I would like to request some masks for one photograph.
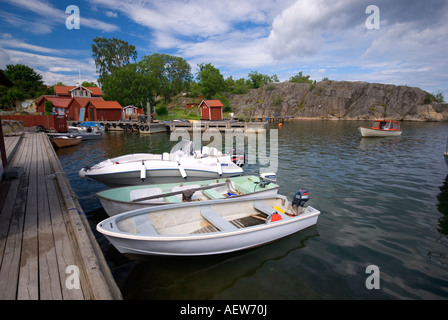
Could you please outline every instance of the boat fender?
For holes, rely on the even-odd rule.
[[[182,176],[182,178],[186,179],[187,177],[186,171],[185,170],[182,166],[182,165],[179,164],[178,168]]]
[[[237,196],[238,195],[230,192],[227,192],[227,198],[234,197],[235,197]]]
[[[222,168],[221,163],[217,162],[219,163],[217,163],[218,171],[219,176],[222,176]]]
[[[146,168],[143,160],[142,163],[140,177],[142,182],[145,181],[146,177]]]

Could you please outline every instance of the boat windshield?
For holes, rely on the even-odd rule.
[[[186,153],[191,155],[192,153],[193,155],[193,142],[191,141],[186,140],[182,140],[177,143],[177,144],[173,146],[170,152],[171,153],[179,153],[179,151],[184,154]]]
[[[377,121],[376,120],[373,124],[372,128],[379,128],[379,122]]]

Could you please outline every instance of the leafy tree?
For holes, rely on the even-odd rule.
[[[224,79],[219,70],[213,66],[210,63],[206,64],[199,64],[199,71],[197,75],[197,79],[202,90],[202,92],[205,98],[209,99],[216,94],[224,91],[225,87],[225,83]]]
[[[152,105],[153,96],[153,92],[155,92],[155,86],[148,75],[144,74],[138,63],[132,63],[125,66],[121,67],[115,69],[113,74],[108,76],[103,79],[102,91],[103,91],[105,100],[110,100],[117,101],[124,106],[128,105],[141,106],[145,107],[148,100]]]
[[[116,38],[109,39],[102,37],[98,37],[92,40],[95,42],[91,45],[93,56],[99,77],[98,81],[101,85],[105,78],[113,73],[116,68],[122,67],[128,64],[132,61],[135,61],[137,57],[137,51],[135,50],[135,46],[131,45],[127,42]]]
[[[53,108],[54,106],[52,102],[52,101],[49,100],[45,102],[44,105],[45,114],[49,115],[50,114],[53,112]]]
[[[310,75],[304,76],[302,71],[301,70],[298,74],[291,77],[290,77],[289,81],[295,83],[306,83],[313,84],[313,80],[310,79]]]
[[[263,74],[259,73],[256,71],[251,71],[248,75],[250,79],[253,88],[259,88],[267,84],[275,82],[279,82],[277,75],[270,76]]]
[[[139,66],[142,70],[142,72],[150,78],[155,87],[155,92],[164,97],[167,102],[169,102],[173,96],[188,88],[191,82],[191,67],[187,61],[180,57],[170,55],[161,53],[157,53],[152,55],[143,57],[143,59],[139,62]]]
[[[83,81],[81,85],[84,87],[98,87],[96,83],[93,82]]]
[[[8,65],[4,71],[5,76],[14,83],[14,87],[8,88],[0,85],[0,104],[1,108],[14,108],[17,101],[22,101],[26,99],[34,99],[44,94],[48,94],[48,89],[43,83],[41,75],[37,73],[31,68],[22,64],[17,64],[15,65]]]

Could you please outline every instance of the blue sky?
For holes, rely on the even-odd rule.
[[[245,78],[251,70],[270,75],[276,74],[282,82],[301,71],[318,81],[326,77],[332,80],[363,81],[420,87],[432,93],[443,92],[448,101],[448,3],[444,0],[331,0],[172,0],[168,1],[120,0],[59,1],[51,0],[0,0],[0,68],[4,69],[7,64],[23,63],[33,68],[42,75],[46,84],[51,85],[60,81],[71,86],[79,80],[96,81],[97,77],[91,46],[95,37],[118,38],[136,46],[138,58],[155,53],[164,53],[181,56],[191,64],[194,74],[199,63],[210,63],[219,69],[224,77]],[[65,11],[69,5],[76,5],[80,11],[80,29],[67,29],[65,21],[71,15]],[[366,22],[373,12],[366,12],[368,5],[376,5],[379,13],[379,29],[368,29]]]

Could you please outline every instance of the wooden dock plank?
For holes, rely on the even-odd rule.
[[[54,189],[48,188],[46,176],[51,174],[51,169],[48,162],[49,160],[43,143],[41,141],[40,146],[40,155],[41,159],[38,176],[39,194],[38,198],[42,199],[39,204],[38,220],[39,228],[39,266],[40,298],[46,300],[59,300],[63,298],[60,277],[60,273],[58,263],[56,245],[56,239],[60,237],[60,233],[52,225],[51,208],[58,206],[50,200],[50,196],[55,192],[54,184],[51,180]],[[53,218],[57,220],[57,215]]]
[[[0,283],[2,283],[2,290],[0,290],[0,299],[12,300],[17,298],[17,291],[19,272],[20,258],[22,246],[22,238],[24,215],[26,204],[26,198],[28,182],[28,176],[25,172],[20,178],[18,182],[18,186],[15,190],[15,194],[11,194],[10,202],[14,203],[10,212],[2,210],[2,216],[8,217],[10,221],[5,221],[9,226],[3,254],[0,272]],[[12,165],[15,166],[21,166],[27,169],[26,160],[29,155],[27,148],[23,148],[18,151],[17,156],[13,158]]]
[[[87,220],[77,213],[82,210],[76,200],[48,137],[43,133],[28,133],[23,135],[20,143],[8,166],[22,167],[26,170],[20,178],[0,183],[2,198],[0,205],[0,282],[2,286],[0,293],[0,299],[38,299],[53,300],[68,299],[72,300],[89,299],[122,299],[121,295],[95,239],[89,228]],[[71,274],[67,273],[67,268],[73,266],[79,268],[79,277],[80,287],[69,286],[68,280]]]
[[[32,159],[27,167],[26,173],[28,176],[28,186],[26,194],[23,231],[22,246],[20,262],[19,279],[17,297],[20,300],[39,300],[38,269],[38,256],[34,253],[38,252],[37,216],[38,206],[37,191],[39,187],[37,184],[37,165],[38,161],[36,152],[37,146],[36,135],[28,135],[25,141],[25,146],[29,151],[29,158]]]

